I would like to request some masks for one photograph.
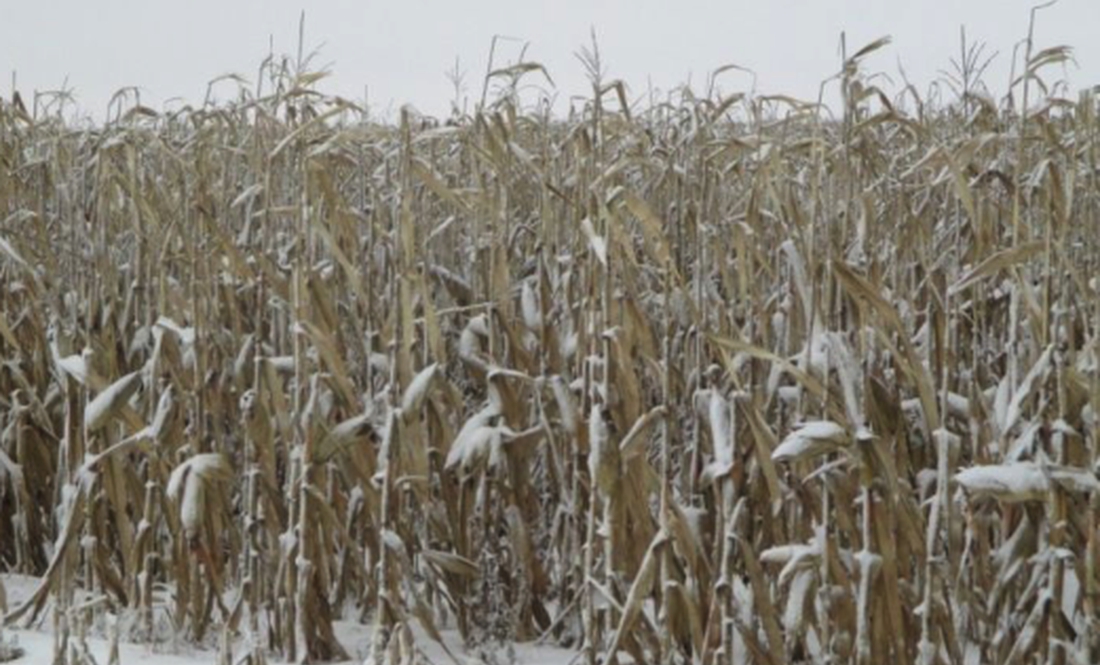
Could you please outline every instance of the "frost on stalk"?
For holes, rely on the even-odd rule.
[[[706,484],[729,473],[733,465],[734,454],[731,431],[730,406],[719,390],[704,390],[697,393],[697,407],[700,411],[704,411],[709,425],[714,453],[714,460],[703,469],[703,482]]]
[[[542,328],[543,324],[541,310],[538,300],[538,296],[531,279],[523,282],[521,293],[521,308],[525,326],[532,332],[539,332]]]
[[[571,435],[575,435],[578,430],[578,422],[577,407],[572,395],[568,386],[560,375],[554,375],[551,380],[551,384],[554,397],[559,409],[563,428]]]
[[[593,404],[589,420],[589,438],[590,450],[588,459],[589,471],[597,486],[603,492],[608,493],[613,489],[619,469],[618,448],[609,439],[608,427],[598,404]]]

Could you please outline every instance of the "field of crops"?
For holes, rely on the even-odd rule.
[[[1031,49],[1008,98],[991,99],[974,80],[977,49],[957,63],[954,99],[925,104],[915,89],[887,98],[860,67],[879,42],[848,55],[835,81],[844,105],[834,113],[794,99],[695,91],[632,107],[623,84],[604,79],[596,51],[586,53],[592,96],[567,119],[523,108],[515,91],[541,68],[530,62],[491,73],[494,93],[476,112],[439,122],[406,111],[391,124],[372,123],[353,103],[323,94],[321,76],[270,59],[236,101],[160,113],[120,98],[107,122],[92,129],[63,121],[56,98],[0,100],[0,572],[37,581],[21,602],[6,602],[0,575],[0,646],[15,627],[49,631],[56,663],[93,663],[86,640],[208,646],[222,664],[357,659],[332,628],[339,619],[371,626],[371,663],[509,662],[519,642],[570,648],[579,663],[1086,663],[1100,660],[1100,484],[1095,473],[1100,386],[1100,120],[1094,92],[1063,99],[1042,78],[1068,51]]]

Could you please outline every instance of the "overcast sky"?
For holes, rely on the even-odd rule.
[[[493,34],[513,36],[529,43],[527,58],[545,64],[554,80],[560,105],[585,90],[584,70],[575,57],[594,27],[610,78],[624,79],[636,99],[652,88],[663,92],[689,80],[701,91],[709,71],[728,63],[755,71],[757,92],[787,94],[808,99],[816,97],[819,82],[837,70],[839,34],[844,30],[851,50],[883,35],[892,35],[894,43],[874,55],[866,65],[898,80],[898,62],[922,91],[959,51],[959,25],[966,25],[969,38],[986,42],[986,53],[999,52],[985,79],[999,96],[1006,88],[1013,46],[1026,35],[1031,0],[729,0],[559,0],[541,3],[512,0],[183,0],[168,3],[157,0],[0,0],[0,69],[9,79],[0,81],[4,97],[9,96],[11,71],[28,104],[33,90],[57,89],[66,79],[85,110],[99,117],[112,93],[123,86],[140,86],[144,103],[158,109],[173,96],[201,103],[209,80],[225,73],[238,73],[255,83],[257,66],[273,46],[276,54],[293,54],[297,48],[299,11],[306,8],[305,37],[306,49],[320,48],[317,65],[330,65],[333,75],[321,89],[362,101],[365,88],[373,111],[388,116],[407,102],[426,113],[444,114],[454,94],[445,72],[458,61],[466,76],[466,94],[472,101],[478,97]],[[1047,72],[1048,77],[1067,77],[1073,89],[1100,84],[1100,0],[1064,0],[1038,14],[1036,46],[1068,44],[1074,47],[1078,65]],[[719,80],[724,91],[749,88],[750,77],[729,73]],[[516,60],[522,43],[505,43],[498,50],[499,61]]]

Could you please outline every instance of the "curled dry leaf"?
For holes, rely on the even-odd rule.
[[[1100,482],[1090,470],[1033,462],[1019,462],[1007,464],[975,466],[958,472],[953,479],[974,496],[989,496],[1007,503],[1048,500],[1053,484],[1068,492],[1090,494],[1100,490]]]
[[[84,422],[85,428],[90,432],[98,431],[110,423],[113,418],[117,417],[122,409],[142,384],[141,372],[134,372],[119,379],[99,393],[96,397],[86,408]]]
[[[786,437],[772,453],[772,460],[777,461],[797,461],[825,454],[846,448],[851,438],[847,431],[840,425],[832,421],[810,421],[799,426]]]
[[[207,516],[207,497],[209,492],[214,490],[214,484],[232,480],[232,468],[227,457],[219,453],[205,453],[193,456],[177,467],[169,477],[166,493],[169,498],[178,502],[181,524],[189,537],[197,536]]]

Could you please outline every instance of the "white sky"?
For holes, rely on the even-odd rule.
[[[542,3],[519,0],[314,0],[32,0],[0,0],[0,92],[8,97],[12,70],[29,105],[33,90],[57,89],[67,79],[83,109],[100,118],[112,93],[122,86],[139,85],[143,103],[160,109],[167,98],[180,97],[200,104],[210,79],[232,71],[255,83],[257,67],[273,43],[276,54],[296,53],[299,11],[306,8],[306,50],[320,46],[319,65],[330,65],[334,73],[321,89],[362,101],[366,85],[373,112],[391,116],[401,104],[410,103],[425,113],[445,114],[454,91],[445,74],[459,57],[471,102],[479,96],[492,35],[511,35],[530,43],[526,57],[544,64],[556,82],[560,110],[570,95],[587,92],[583,69],[573,54],[589,43],[589,30],[594,27],[610,78],[624,79],[637,99],[651,86],[664,92],[689,79],[700,92],[710,71],[725,64],[737,64],[757,72],[757,91],[815,99],[819,82],[837,70],[839,33],[846,29],[850,51],[888,33],[895,41],[868,60],[867,67],[897,77],[899,60],[921,92],[959,51],[959,26],[966,25],[969,38],[986,42],[986,53],[999,52],[985,79],[998,96],[1005,91],[1013,46],[1026,35],[1031,0],[639,0],[560,0]],[[1073,45],[1078,66],[1047,71],[1048,78],[1068,77],[1072,90],[1100,83],[1100,0],[1063,0],[1038,14],[1036,46]],[[725,92],[749,87],[750,77],[727,72],[718,82]],[[501,65],[518,57],[520,43],[498,47]],[[230,84],[217,89],[230,95]]]

